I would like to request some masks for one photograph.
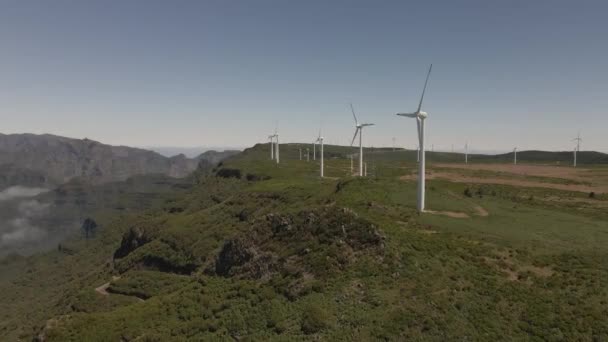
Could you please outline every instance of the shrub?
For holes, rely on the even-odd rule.
[[[467,187],[464,191],[464,195],[467,197],[472,197],[473,195],[472,190],[471,192],[470,188]]]
[[[240,179],[241,177],[241,172],[239,169],[235,169],[223,168],[218,171],[216,175],[223,178],[235,178]]]
[[[591,199],[595,198],[595,192],[590,192],[589,194],[589,198],[593,198]]]
[[[322,330],[331,326],[331,318],[329,314],[317,305],[310,305],[304,309],[302,324],[302,331],[307,334],[311,334],[316,333]]]

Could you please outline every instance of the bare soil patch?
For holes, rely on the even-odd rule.
[[[474,208],[476,212],[476,215],[483,217],[487,217],[489,214],[487,210],[486,210],[482,207],[478,205],[475,205]]]
[[[474,170],[481,170],[499,172],[504,172],[518,175],[529,176],[550,177],[574,180],[577,181],[588,181],[587,175],[590,169],[558,166],[540,165],[532,165],[520,164],[516,165],[510,164],[461,164],[439,163],[432,166],[443,168],[457,169]]]
[[[441,215],[450,217],[455,218],[470,218],[470,216],[468,214],[460,212],[444,211],[440,211],[426,210],[423,212],[427,213]]]
[[[586,192],[584,193],[594,192],[598,194],[603,193],[608,193],[608,185],[597,185],[567,184],[551,183],[529,180],[515,179],[492,177],[486,177],[482,178],[463,175],[462,174],[440,171],[442,172],[432,171],[427,174],[427,179],[444,179],[449,181],[461,183],[484,184],[493,184],[517,186],[522,187],[545,188],[569,191]],[[412,174],[399,177],[403,180],[411,180],[415,179],[416,175]]]

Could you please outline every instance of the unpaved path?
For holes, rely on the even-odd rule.
[[[96,288],[95,289],[96,292],[102,295],[106,296],[110,294],[107,290],[111,283],[112,282],[108,282]],[[116,281],[117,280],[121,278],[118,276],[113,276],[112,279],[112,281]]]

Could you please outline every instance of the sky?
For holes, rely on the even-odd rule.
[[[417,140],[415,120],[394,116],[398,113],[416,110],[429,64],[434,64],[423,108],[427,113],[427,146],[436,150],[461,150],[467,140],[472,150],[503,151],[514,149],[572,150],[578,130],[583,138],[581,149],[608,152],[608,26],[606,1],[338,1],[221,0],[213,1],[127,1],[5,0],[0,2],[0,133],[47,133],[131,146],[247,146],[266,141],[277,125],[281,142],[313,142],[321,128],[326,143],[350,144],[355,126],[348,104],[352,102],[360,120],[377,124],[364,130],[365,146],[396,146],[414,148]]]

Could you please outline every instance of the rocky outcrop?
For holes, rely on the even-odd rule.
[[[304,295],[316,286],[316,279],[323,273],[332,273],[343,269],[354,261],[360,254],[370,252],[381,256],[383,252],[385,237],[377,227],[356,215],[351,209],[324,208],[322,209],[302,211],[296,214],[286,214],[272,213],[256,219],[248,218],[247,222],[252,222],[250,229],[245,233],[225,242],[210,265],[206,267],[206,273],[226,277],[244,278],[266,281],[276,276],[285,277],[286,281],[278,281],[282,284],[279,290],[291,299]]]
[[[219,253],[215,265],[215,274],[226,277],[235,276],[242,278],[246,278],[264,280],[268,279],[276,268],[277,258],[276,254],[269,252],[264,252],[260,250],[255,241],[248,239],[234,239],[226,242]]]
[[[124,258],[133,251],[138,248],[153,240],[149,233],[147,233],[145,229],[140,227],[131,227],[123,236],[121,241],[120,246],[114,253],[114,259]]]

